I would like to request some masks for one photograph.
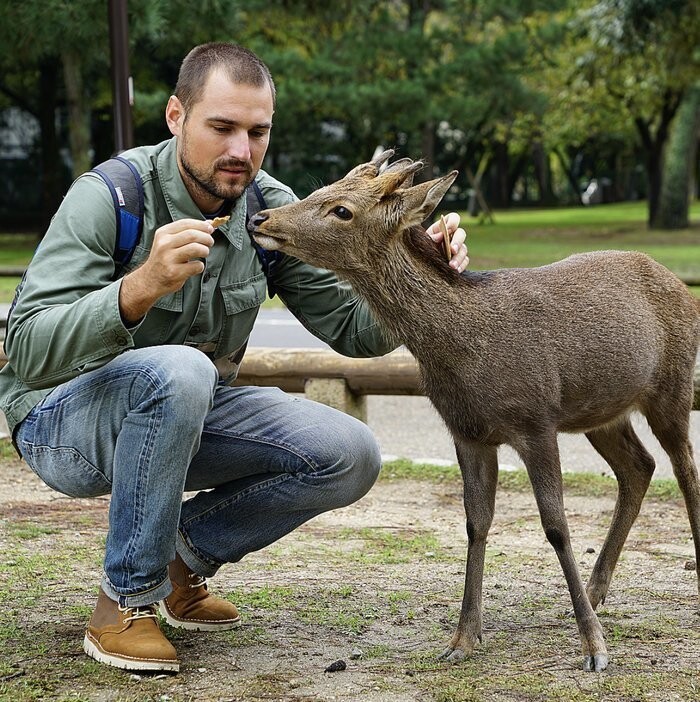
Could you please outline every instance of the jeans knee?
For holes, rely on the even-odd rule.
[[[344,477],[342,494],[344,503],[348,505],[358,500],[366,494],[377,480],[381,467],[381,459],[379,447],[374,436],[367,426],[358,421],[352,425],[352,431],[346,432],[341,438],[340,443],[336,443],[339,458],[338,463],[338,473]]]
[[[188,416],[203,418],[211,408],[218,377],[217,370],[209,358],[199,351],[190,347],[174,345],[170,346],[151,347],[147,357],[137,369],[135,385],[140,387],[151,399],[172,404],[181,409],[177,413],[184,418]]]

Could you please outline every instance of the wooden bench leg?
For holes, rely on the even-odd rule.
[[[344,379],[339,378],[333,379],[310,379],[305,382],[305,398],[319,402],[340,410],[366,423],[367,419],[366,396],[353,393]]]

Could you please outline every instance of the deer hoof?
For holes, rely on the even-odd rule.
[[[462,649],[449,647],[438,656],[438,660],[442,660],[448,663],[456,664],[462,661],[466,658],[466,654]]]
[[[588,655],[584,657],[583,670],[587,672],[600,672],[606,669],[608,665],[608,658],[607,654],[597,654],[593,656]]]

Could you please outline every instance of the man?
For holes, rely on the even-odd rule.
[[[370,490],[380,467],[379,451],[368,429],[360,422],[327,407],[287,395],[274,388],[230,387],[267,286],[246,229],[246,188],[255,177],[269,207],[293,201],[293,192],[260,169],[269,142],[274,106],[274,84],[266,66],[251,52],[231,44],[208,44],[194,48],[185,59],[165,113],[172,140],[122,154],[135,166],[144,184],[145,207],[143,236],[123,276],[117,276],[112,255],[115,238],[115,211],[107,186],[94,173],[81,176],[69,190],[32,262],[9,325],[6,342],[9,363],[0,375],[0,398],[21,455],[46,484],[71,497],[111,494],[103,578],[96,606],[85,635],[84,650],[98,661],[125,669],[178,671],[177,652],[159,629],[156,609],[175,627],[219,631],[239,624],[236,606],[209,593],[204,582],[223,565],[270,544],[317,514],[350,504]],[[356,296],[329,273],[285,257],[274,269],[274,284],[281,299],[309,329],[339,352],[353,356],[380,355],[393,348]],[[458,215],[449,215],[448,226],[454,234],[453,266],[462,271],[468,262]],[[230,220],[215,231],[208,218],[229,213]],[[199,492],[182,503],[183,491]]]

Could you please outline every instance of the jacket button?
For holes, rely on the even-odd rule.
[[[128,338],[123,335],[119,335],[115,337],[115,339],[116,343],[121,346],[125,346],[128,342]]]

